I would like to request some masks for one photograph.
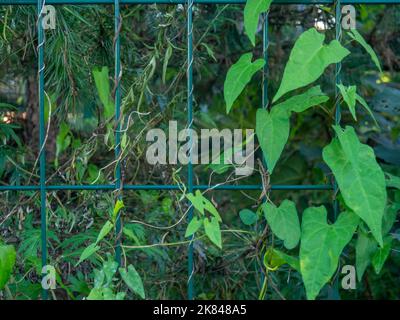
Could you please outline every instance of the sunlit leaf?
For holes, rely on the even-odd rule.
[[[331,64],[339,62],[350,53],[347,49],[342,46],[337,40],[333,40],[328,44],[324,44],[325,35],[312,28],[301,34],[294,46],[290,54],[289,60],[286,65],[280,86],[273,100],[274,103],[285,94],[295,89],[303,87],[317,80],[323,73],[326,68]]]

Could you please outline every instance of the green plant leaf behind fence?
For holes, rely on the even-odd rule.
[[[372,148],[360,142],[353,127],[347,126],[345,130],[338,126],[334,126],[337,136],[330,144],[323,149],[323,158],[332,171],[336,179],[345,203],[352,210],[367,224],[378,243],[383,246],[382,233],[382,221],[386,203],[386,187],[384,173],[376,160],[374,152]]]
[[[340,214],[335,224],[327,224],[327,212],[324,206],[312,207],[306,209],[303,214],[302,223],[302,229],[300,251],[300,268],[308,299],[312,300],[315,299],[322,288],[331,278],[337,268],[340,255],[346,245],[351,239],[356,229],[359,222],[359,218],[351,212],[344,212]]]
[[[253,46],[255,46],[255,36],[257,29],[260,14],[268,11],[271,4],[273,0],[247,0],[244,10],[244,26],[247,34]]]
[[[296,247],[300,239],[300,224],[297,211],[294,202],[288,200],[284,200],[279,207],[276,206],[270,203],[265,203],[263,208],[265,217],[274,234],[280,239],[284,241],[284,246],[288,249],[292,249]]]
[[[274,106],[270,112],[265,109],[258,109],[256,116],[256,133],[268,167],[268,171],[272,173],[279,158],[285,146],[289,136],[290,124],[290,118],[291,112],[302,112],[312,107],[325,102],[329,99],[321,90],[319,86],[316,86],[311,88],[302,94],[294,96],[281,103]]]
[[[313,82],[319,78],[330,64],[339,62],[350,53],[347,49],[342,46],[337,40],[333,40],[328,44],[324,44],[325,35],[318,32],[314,27],[301,34],[296,42],[290,54],[289,60],[286,65],[280,86],[272,101],[275,102],[285,94],[291,91],[305,86]]]
[[[233,65],[230,68],[227,73],[226,79],[224,83],[224,96],[226,104],[226,110],[228,114],[231,109],[233,104],[255,73],[263,67],[265,63],[264,59],[259,59],[253,62],[252,61],[253,53],[247,53],[242,55],[238,61]]]
[[[16,258],[16,252],[13,246],[11,245],[0,245],[0,291],[4,288],[8,281],[15,264]]]

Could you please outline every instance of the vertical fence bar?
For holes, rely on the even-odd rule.
[[[335,65],[335,125],[340,125],[341,116],[340,93],[337,85],[341,83],[341,76],[340,74],[342,66],[341,61]],[[341,0],[335,0],[335,26],[336,38],[340,43],[342,38],[341,19]],[[336,219],[339,210],[338,203],[335,196],[334,203],[334,218]],[[334,194],[336,195],[338,189],[336,180],[334,180]]]
[[[262,107],[267,109],[268,105],[268,53],[269,42],[268,33],[268,12],[267,12],[263,14],[263,58],[265,62],[265,64],[263,68],[263,79],[262,98]]]
[[[121,171],[120,158],[121,154],[120,141],[120,130],[121,126],[120,122],[121,114],[121,90],[120,86],[121,74],[120,43],[121,18],[120,13],[120,5],[119,0],[115,0],[114,5],[114,14],[115,32],[114,45],[115,67],[114,81],[115,83],[115,119],[116,123],[115,130],[115,157],[116,161],[115,176],[116,181],[115,186],[116,192],[120,193],[121,185]],[[117,240],[115,253],[116,257],[116,261],[121,265],[121,247],[120,243],[121,223],[120,212],[117,217],[116,226],[116,234]],[[122,194],[118,194],[118,198],[120,198]]]
[[[43,17],[43,12],[45,4],[45,0],[38,0],[37,5],[38,18],[37,22],[38,42],[38,92],[39,114],[39,145],[40,179],[40,204],[41,226],[41,255],[42,269],[47,263],[47,225],[46,202],[46,191],[45,187],[46,179],[46,168],[45,145],[45,141],[46,137],[45,132],[44,92],[44,71],[45,67],[44,62],[44,52],[45,36],[42,23]],[[42,299],[47,300],[47,290],[42,289]]]
[[[188,168],[188,191],[189,193],[193,192],[193,176],[192,153],[192,148],[193,144],[191,131],[193,119],[193,20],[193,0],[188,0],[187,13],[187,116],[189,135],[189,144],[190,148]],[[194,286],[193,282],[194,272],[193,249],[193,242],[190,242],[188,249],[188,299],[193,301],[194,295]],[[191,206],[188,213],[188,217],[189,223],[193,217],[193,206]],[[190,238],[193,239],[193,236]]]
[[[342,66],[341,61],[335,65],[335,125],[340,125],[341,116],[340,93],[337,85],[341,83],[341,76],[340,74]],[[341,42],[342,35],[341,22],[341,0],[335,0],[335,37],[337,41]],[[333,206],[333,210],[334,220],[336,220],[340,210],[338,201],[336,197],[338,190],[336,179],[334,179],[333,182],[334,193]],[[340,299],[339,290],[339,278],[337,273],[332,286],[333,292],[332,299]],[[340,269],[340,261],[338,267],[338,273]]]

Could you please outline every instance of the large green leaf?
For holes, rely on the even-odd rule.
[[[133,292],[137,294],[143,299],[145,299],[145,293],[142,280],[140,276],[136,270],[133,265],[129,265],[127,269],[127,270],[123,268],[119,268],[119,271],[123,280],[126,284]]]
[[[382,71],[382,69],[378,58],[375,52],[372,48],[365,40],[362,36],[356,29],[352,29],[351,32],[348,33],[351,38],[356,41],[367,51],[371,58],[374,63],[379,70],[381,73]]]
[[[224,83],[224,95],[226,106],[227,114],[230,111],[234,102],[241,93],[254,74],[264,66],[265,62],[263,59],[259,59],[253,62],[252,61],[253,53],[247,53],[242,55],[238,61],[233,65],[230,68],[227,73],[226,79]]]
[[[16,252],[13,246],[11,245],[0,245],[0,291],[4,288],[8,281],[15,264],[16,258]]]
[[[351,212],[344,212],[340,214],[336,222],[331,225],[327,223],[327,212],[325,207],[322,206],[318,207],[311,207],[306,209],[303,214],[302,223],[302,229],[300,251],[300,268],[308,299],[314,300],[321,289],[331,278],[337,268],[340,255],[346,244],[350,241],[359,222],[359,218]]]
[[[244,26],[247,34],[254,47],[255,43],[255,36],[257,29],[260,14],[268,11],[271,4],[273,0],[247,0],[244,10]]]
[[[305,93],[291,97],[285,101],[274,106],[270,112],[264,109],[258,109],[256,116],[256,133],[262,150],[266,160],[269,172],[272,173],[288,139],[290,127],[290,118],[291,112],[303,112],[309,108],[327,101],[329,98],[325,95],[324,95],[319,86],[315,86],[306,91]]]
[[[204,220],[203,220],[205,232],[207,236],[210,240],[212,242],[217,246],[222,249],[222,245],[221,232],[218,219],[215,217],[211,217],[211,222],[208,218],[204,218]]]
[[[278,91],[273,99],[273,103],[285,94],[295,89],[308,85],[318,79],[330,64],[339,62],[350,53],[347,49],[342,46],[337,40],[332,40],[328,45],[324,43],[325,35],[319,32],[314,28],[312,28],[301,34],[301,35],[296,42],[292,50],[284,71],[283,77]]]
[[[386,202],[386,189],[384,173],[377,162],[372,148],[360,142],[353,127],[347,126],[345,130],[337,126],[333,127],[338,135],[330,144],[323,149],[323,158],[334,174],[346,205],[365,221],[378,243],[382,246],[382,218],[384,213]]]
[[[284,200],[279,207],[276,206],[270,203],[265,203],[263,207],[265,217],[273,232],[278,238],[284,241],[284,246],[288,249],[292,249],[297,246],[300,239],[300,225],[297,211],[294,202],[288,200]]]

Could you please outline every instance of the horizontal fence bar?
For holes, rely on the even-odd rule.
[[[113,4],[114,4],[114,0],[47,0],[45,4],[59,5],[63,4],[76,5]],[[121,0],[120,5],[127,4],[183,4],[187,3],[187,0]],[[274,0],[273,4],[334,4],[334,0]],[[400,0],[342,0],[341,4],[400,4]],[[194,4],[244,4],[247,0],[194,0]],[[0,5],[33,5],[37,4],[37,0],[0,0]]]
[[[107,185],[49,185],[45,186],[45,191],[52,191],[95,190],[115,190],[115,184],[111,184]],[[262,190],[263,186],[261,185],[220,185],[193,185],[193,189],[198,190],[205,190],[209,189],[220,190]],[[272,185],[270,190],[333,190],[333,185]],[[123,190],[181,190],[185,185],[123,185]],[[36,191],[40,190],[40,185],[29,185],[25,186],[21,185],[22,186],[0,186],[0,191]]]

